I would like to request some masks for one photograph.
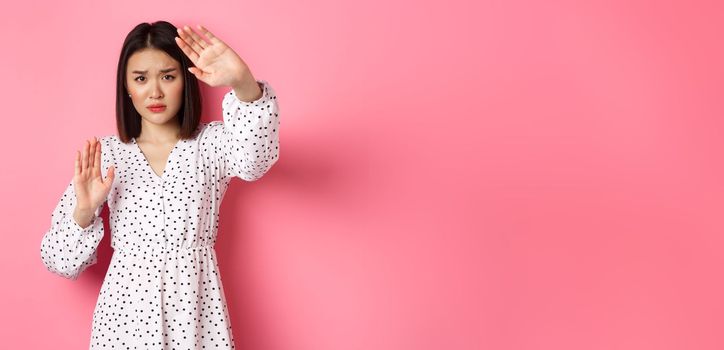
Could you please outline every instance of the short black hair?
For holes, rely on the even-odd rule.
[[[151,23],[142,23],[133,28],[127,35],[122,47],[117,72],[116,121],[119,139],[126,144],[131,138],[138,137],[141,132],[141,116],[136,110],[127,91],[126,84],[126,73],[128,60],[134,52],[149,48],[160,49],[180,63],[184,83],[183,94],[183,102],[177,116],[181,129],[181,138],[186,139],[192,137],[200,122],[202,109],[202,101],[199,88],[198,79],[187,69],[194,66],[191,61],[176,43],[177,29],[174,25],[166,21],[158,21]]]

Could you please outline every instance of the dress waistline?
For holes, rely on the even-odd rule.
[[[178,246],[166,246],[144,247],[133,246],[126,244],[121,244],[119,245],[112,245],[113,250],[136,255],[137,254],[154,254],[177,253],[184,253],[201,250],[205,250],[214,248],[214,245],[201,245],[188,247]]]

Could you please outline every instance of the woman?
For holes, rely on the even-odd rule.
[[[141,23],[129,33],[123,45],[117,72],[117,134],[87,141],[82,152],[76,154],[74,176],[52,214],[51,226],[41,241],[41,259],[49,271],[73,280],[84,270],[97,262],[96,249],[104,234],[103,219],[99,216],[104,202],[108,205],[113,255],[95,306],[90,349],[203,349],[234,349],[232,331],[214,249],[217,236],[219,206],[232,177],[252,182],[266,173],[279,158],[278,107],[274,91],[266,81],[255,79],[246,64],[232,49],[202,26],[198,26],[204,38],[188,27],[178,29],[168,22]],[[223,121],[200,122],[201,106],[198,79],[209,85],[231,88],[222,99]]]

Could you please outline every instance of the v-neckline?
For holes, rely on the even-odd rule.
[[[137,150],[141,155],[146,165],[147,169],[155,179],[163,180],[174,152],[178,147],[184,140],[183,138],[179,139],[171,150],[168,155],[162,171],[161,175],[156,174],[146,156],[138,144],[135,137],[133,137],[132,140]]]

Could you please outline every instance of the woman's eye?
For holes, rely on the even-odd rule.
[[[165,75],[164,78],[166,77],[170,77],[171,78],[167,80],[171,80],[175,79],[175,76],[171,75]],[[145,81],[145,77],[143,76],[139,76],[134,79],[136,81],[140,81],[139,79],[143,78]]]

